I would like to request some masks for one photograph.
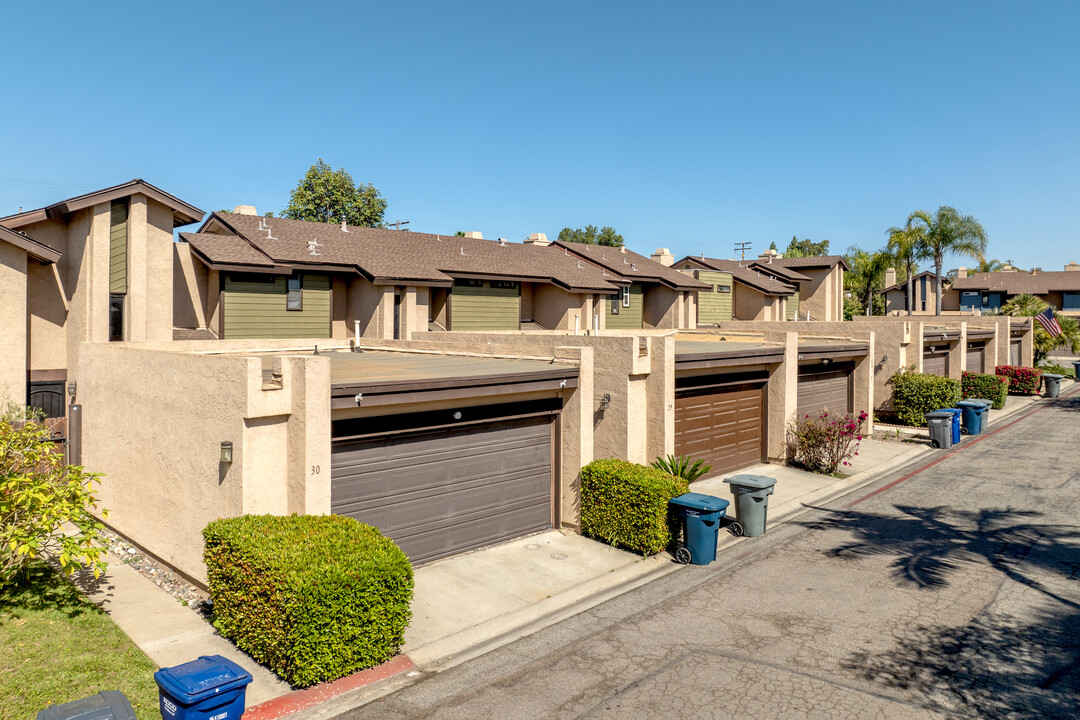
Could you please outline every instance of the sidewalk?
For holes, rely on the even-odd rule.
[[[231,658],[255,676],[247,692],[248,715],[266,720],[299,711],[308,720],[330,716],[397,688],[421,672],[438,672],[551,625],[681,568],[667,553],[644,558],[565,531],[552,530],[428,564],[416,569],[412,621],[406,632],[404,649],[393,667],[398,678],[371,686],[355,677],[299,693],[216,634],[212,626],[133,569],[111,556],[109,571],[98,581],[83,584],[87,591],[147,655],[162,667],[188,662],[201,655],[218,654]],[[808,505],[818,505],[862,487],[917,458],[938,453],[921,440],[927,431],[914,429],[908,442],[865,439],[844,480],[778,465],[759,464],[738,472],[774,476],[778,481],[769,505],[769,528],[808,511]],[[1006,409],[991,412],[991,427],[1044,401],[1040,398],[1010,397]],[[695,482],[691,490],[729,498],[730,492],[723,479],[737,473],[724,473]],[[721,533],[720,548],[749,540]],[[388,674],[368,671],[371,681],[385,680]]]

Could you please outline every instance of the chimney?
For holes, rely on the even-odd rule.
[[[658,248],[651,256],[652,260],[664,266],[669,267],[674,263],[674,256],[670,253],[668,248]]]
[[[896,284],[896,270],[892,267],[888,267],[885,272],[885,287],[890,287]]]
[[[968,277],[967,268],[963,267],[959,267],[957,270],[957,279],[964,279]]]
[[[759,255],[759,259],[767,263],[771,263],[772,260],[782,258],[782,256],[775,249],[769,248]]]
[[[1031,272],[1032,275],[1036,275],[1039,269],[1040,268],[1032,268],[1030,272]]]
[[[533,233],[524,241],[526,245],[545,246],[552,244],[548,240],[545,233]]]
[[[477,239],[483,239],[482,232],[478,231],[468,231],[464,233],[466,238]]]
[[[1001,268],[1000,272],[1015,272],[1017,271],[1015,267],[1010,264],[1012,263],[1007,263]]]
[[[1070,261],[1068,265],[1064,267],[1064,271],[1080,271],[1080,265],[1078,265],[1076,261]]]
[[[255,206],[249,205],[236,205],[233,210],[233,213],[237,214],[254,216],[257,215]]]

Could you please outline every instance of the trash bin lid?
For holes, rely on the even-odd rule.
[[[1049,379],[1055,379],[1059,380],[1064,378],[1064,375],[1052,373],[1048,373],[1044,372],[1042,377]]]
[[[697,493],[686,493],[669,500],[670,504],[699,511],[710,512],[720,511],[726,509],[729,505],[729,501],[727,500],[708,495]]]
[[[955,416],[956,411],[950,410],[937,410],[923,415],[927,419],[950,419]]]
[[[722,482],[734,485],[741,485],[757,489],[764,489],[773,487],[776,483],[776,479],[771,477],[759,475],[747,474],[739,474],[726,479]]]
[[[122,691],[103,691],[95,695],[78,700],[62,704],[50,706],[38,712],[36,716],[37,720],[136,720],[136,716],[130,703]]]
[[[170,668],[163,668],[153,675],[160,689],[166,692],[173,698],[184,704],[190,704],[220,693],[230,691],[252,682],[251,674],[235,663],[220,655],[202,656],[197,660]]]
[[[961,408],[980,408],[984,405],[983,401],[971,399],[969,400],[964,400],[957,402],[957,406]]]

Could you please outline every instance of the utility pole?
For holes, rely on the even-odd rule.
[[[748,242],[740,242],[734,244],[735,252],[741,255],[740,261],[745,261],[745,252],[750,249],[752,243]]]
[[[408,225],[410,221],[408,219],[403,221],[399,221],[391,222],[387,223],[388,226],[392,226],[396,230],[400,230],[401,226]],[[408,231],[408,228],[405,229]]]

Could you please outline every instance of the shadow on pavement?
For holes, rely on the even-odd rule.
[[[927,508],[897,505],[898,516],[817,507],[825,516],[796,522],[808,528],[818,530],[843,530],[853,535],[853,539],[828,551],[832,557],[851,557],[877,555],[895,556],[893,567],[894,576],[922,587],[947,585],[949,575],[960,563],[984,560],[1012,580],[1032,588],[1074,610],[1080,610],[1080,604],[1057,594],[1034,577],[1032,570],[1048,570],[1061,573],[1067,578],[1076,580],[1080,571],[1080,544],[1071,541],[1080,540],[1080,528],[1064,525],[1041,524],[1029,521],[1043,514],[1033,511],[1006,509],[957,510],[947,507]]]
[[[1012,720],[1034,720],[1038,718],[1071,719],[1080,715],[1080,613],[1074,611],[1063,614],[1045,610],[1035,613],[1035,621],[1019,624],[1009,619],[983,615],[960,627],[928,626],[913,627],[892,651],[875,654],[858,652],[845,661],[844,666],[870,681],[917,693],[927,708],[943,712],[949,717],[1008,718]]]

